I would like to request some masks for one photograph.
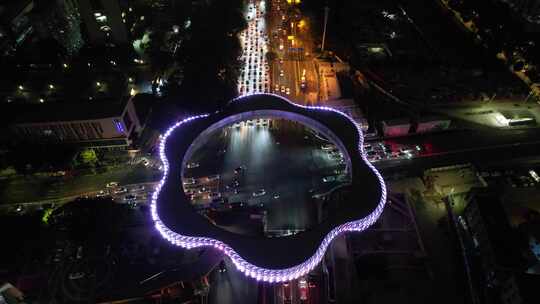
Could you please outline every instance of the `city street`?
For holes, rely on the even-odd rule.
[[[239,38],[243,49],[243,54],[241,60],[243,64],[238,82],[239,92],[242,95],[258,92],[269,92],[269,67],[266,59],[267,45],[266,27],[264,15],[266,9],[264,1],[251,0],[248,4],[245,14],[248,26],[247,30],[241,33]]]
[[[303,125],[285,120],[272,120],[268,126],[256,125],[250,121],[224,128],[221,132],[217,132],[207,137],[208,143],[203,148],[193,153],[193,158],[186,163],[201,165],[191,169],[186,168],[184,172],[184,184],[188,178],[194,178],[198,181],[205,181],[200,177],[219,175],[218,197],[225,198],[230,205],[242,203],[247,206],[256,206],[265,210],[265,233],[275,235],[286,234],[304,230],[315,224],[316,217],[316,208],[310,196],[318,192],[325,192],[341,183],[345,182],[343,166],[339,164],[339,155],[332,151],[320,148],[329,144],[306,130]],[[212,191],[205,184],[198,184],[190,188],[208,188],[204,193]],[[211,204],[211,200],[194,201],[195,204]],[[224,227],[237,232],[236,228]],[[223,155],[220,151],[226,151]]]
[[[309,24],[308,20],[300,15],[299,11],[292,9],[293,5],[289,4],[285,1],[275,0],[273,4],[268,16],[270,26],[269,30],[270,36],[270,50],[275,53],[277,58],[272,62],[271,87],[273,93],[282,95],[302,105],[314,105],[318,103],[319,81],[313,55],[314,46],[310,35]]]

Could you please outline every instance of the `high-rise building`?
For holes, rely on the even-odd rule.
[[[89,43],[98,45],[107,43],[120,44],[128,43],[128,37],[125,24],[122,19],[122,13],[118,0],[77,0],[78,4],[79,12],[83,21]]]
[[[143,130],[133,102],[134,98],[130,98],[119,101],[105,100],[100,102],[44,104],[32,105],[24,111],[21,111],[10,125],[11,130],[19,142],[45,143],[52,144],[73,144],[93,148],[124,149],[131,145],[133,137]]]

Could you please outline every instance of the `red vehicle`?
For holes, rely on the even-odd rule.
[[[287,282],[282,284],[283,295],[283,299],[284,303],[291,303],[292,299],[291,292],[291,288],[289,283]]]
[[[307,301],[308,297],[308,284],[306,279],[302,278],[303,279],[299,279],[298,283],[299,293],[299,297],[301,301]]]

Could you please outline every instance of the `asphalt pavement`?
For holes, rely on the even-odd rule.
[[[343,181],[324,183],[323,176],[335,175],[334,170],[340,167],[338,160],[331,158],[328,152],[320,148],[326,143],[309,132],[301,125],[287,121],[280,120],[272,122],[272,128],[245,124],[239,127],[229,127],[208,137],[208,141],[215,144],[204,145],[202,149],[193,153],[200,165],[194,173],[199,172],[197,177],[220,174],[220,192],[231,203],[243,202],[248,206],[261,206],[266,212],[265,226],[267,231],[281,231],[285,230],[300,231],[307,229],[316,223],[316,208],[311,199],[311,194]],[[215,158],[219,151],[227,151],[221,158]],[[239,167],[243,168],[238,174],[233,171]],[[239,182],[237,187],[231,187],[235,181]],[[235,195],[233,188],[239,192]],[[254,195],[258,190],[260,195]]]

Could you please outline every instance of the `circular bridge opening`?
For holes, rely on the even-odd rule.
[[[208,221],[224,230],[242,235],[272,237],[290,236],[309,229],[328,217],[327,205],[333,203],[327,198],[338,189],[351,183],[350,161],[340,141],[328,129],[312,119],[296,114],[265,111],[240,114],[227,118],[215,124],[199,135],[188,150],[182,164],[182,186],[192,205],[200,215],[206,217]]]

